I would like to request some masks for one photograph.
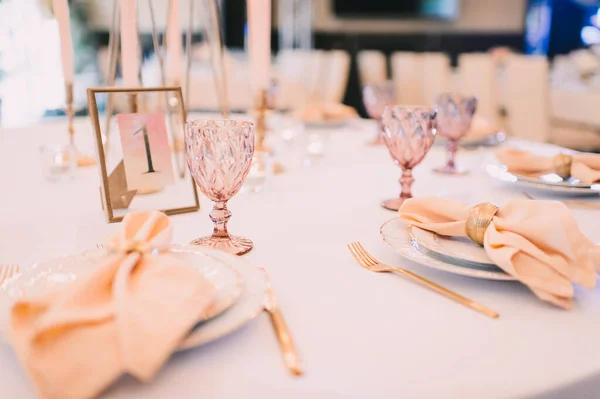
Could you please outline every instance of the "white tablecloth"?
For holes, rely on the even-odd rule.
[[[394,253],[379,238],[379,226],[395,214],[379,207],[380,200],[399,194],[399,171],[383,147],[364,146],[375,126],[366,123],[327,132],[326,157],[310,167],[303,167],[288,148],[280,156],[288,165],[287,173],[273,177],[261,194],[240,194],[231,201],[230,232],[250,237],[256,245],[246,258],[264,266],[270,274],[286,318],[304,359],[306,375],[296,379],[285,369],[268,317],[265,313],[240,330],[217,342],[174,356],[151,384],[144,385],[126,376],[106,392],[105,398],[398,398],[441,398],[594,397],[600,390],[600,292],[578,289],[576,307],[569,312],[546,305],[519,283],[482,281],[443,273],[408,263]],[[67,140],[62,121],[52,121],[32,128],[0,131],[0,177],[2,184],[0,215],[0,263],[28,263],[92,248],[120,226],[106,223],[100,206],[97,169],[79,169],[73,182],[51,183],[41,178],[37,145]],[[414,195],[445,195],[474,202],[493,200],[501,204],[511,197],[523,197],[520,191],[489,178],[481,167],[488,150],[460,151],[457,162],[472,169],[472,173],[464,178],[433,175],[430,168],[443,162],[443,150],[435,147],[415,172]],[[407,267],[502,313],[498,320],[489,319],[396,275],[370,273],[358,266],[347,250],[346,243],[359,239],[376,257],[391,264]],[[8,346],[0,346],[0,398],[34,398],[33,389]],[[176,243],[184,244],[211,231],[210,202],[201,197],[201,212],[172,217]],[[583,232],[599,242],[599,211],[572,208]],[[90,148],[91,128],[86,118],[77,122],[79,147]]]

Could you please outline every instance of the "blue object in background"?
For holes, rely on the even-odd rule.
[[[543,54],[552,57],[558,54],[566,54],[576,49],[595,44],[600,44],[600,0],[530,0],[528,5],[525,26],[525,54]]]
[[[525,54],[547,55],[549,51],[551,27],[554,0],[533,0],[529,3],[526,15],[525,28]]]

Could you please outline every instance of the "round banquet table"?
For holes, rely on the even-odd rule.
[[[305,375],[297,379],[286,370],[266,312],[239,330],[215,342],[173,356],[150,384],[143,384],[126,375],[104,393],[104,398],[388,398],[392,397],[423,398],[564,398],[595,397],[600,390],[600,292],[576,288],[576,306],[568,312],[539,301],[527,288],[516,282],[486,281],[453,275],[416,265],[395,254],[380,238],[379,227],[396,214],[380,207],[380,201],[399,194],[399,168],[393,164],[384,146],[365,146],[376,126],[370,121],[358,121],[347,126],[322,132],[326,145],[326,155],[308,168],[300,163],[298,152],[281,146],[280,159],[286,163],[287,172],[270,178],[263,192],[239,194],[230,201],[230,231],[251,238],[256,246],[245,258],[268,270],[283,312],[304,361]],[[116,232],[120,225],[106,223],[98,195],[99,176],[96,167],[78,169],[72,182],[50,183],[41,176],[38,145],[66,141],[66,124],[61,119],[26,128],[0,131],[0,173],[2,184],[0,215],[0,263],[30,263],[89,249]],[[414,195],[441,195],[474,203],[491,200],[501,205],[512,198],[525,198],[519,189],[489,178],[483,167],[489,149],[460,150],[457,161],[473,171],[467,176],[450,177],[432,174],[431,168],[444,162],[443,148],[435,147],[415,170]],[[358,266],[345,245],[358,239],[375,257],[389,264],[402,266],[500,312],[500,319],[489,319],[397,275],[372,273]],[[33,388],[9,346],[0,345],[1,398],[35,398]],[[210,201],[201,196],[201,211],[172,217],[175,243],[185,244],[194,238],[211,233]],[[600,241],[600,210],[571,208],[583,232],[594,241]],[[92,150],[92,126],[87,118],[77,120],[77,146]]]

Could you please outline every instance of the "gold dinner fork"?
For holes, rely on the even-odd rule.
[[[347,245],[351,253],[360,265],[366,269],[375,272],[394,272],[409,278],[430,289],[454,301],[491,318],[499,318],[499,313],[448,289],[422,277],[408,270],[402,268],[389,266],[382,263],[369,254],[359,242],[353,242]]]
[[[600,204],[591,203],[580,201],[568,200],[564,200],[566,201],[559,201],[561,202],[568,206],[568,205],[585,207],[597,209],[600,209]],[[527,192],[523,192],[524,195],[528,198],[532,200],[539,200],[528,193]]]
[[[0,265],[0,286],[8,279],[20,273],[20,266],[16,264],[3,264],[5,265]]]

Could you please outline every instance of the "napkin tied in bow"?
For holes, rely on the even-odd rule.
[[[115,237],[112,250],[98,268],[58,291],[47,292],[36,297],[21,300],[14,304],[11,313],[11,340],[20,361],[27,370],[41,398],[56,399],[93,398],[123,373],[128,372],[143,381],[149,380],[158,370],[216,297],[214,288],[197,270],[164,251],[169,248],[172,236],[170,220],[162,213],[153,211],[128,214],[124,219],[121,232]]]
[[[600,248],[582,234],[569,211],[563,203],[555,201],[512,200],[497,212],[484,234],[484,247],[487,254],[497,266],[526,285],[541,299],[567,309],[571,307],[574,295],[573,281],[589,288],[594,288],[596,280],[596,268],[600,267]],[[409,224],[446,236],[466,236],[466,222],[469,216],[469,205],[458,201],[430,197],[407,200],[399,210],[399,217]]]

